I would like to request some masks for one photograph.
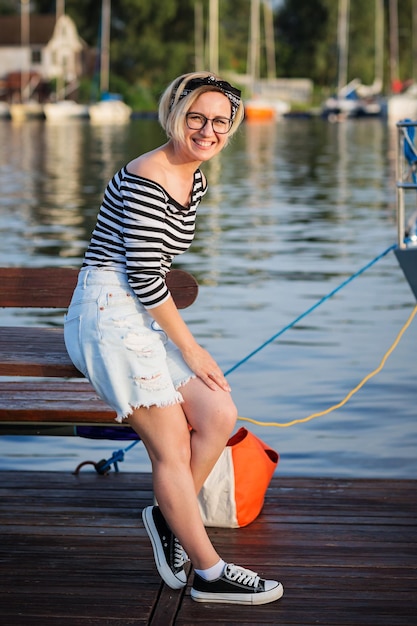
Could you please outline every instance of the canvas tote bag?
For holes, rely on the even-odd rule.
[[[205,526],[236,528],[245,526],[252,522],[259,514],[263,506],[265,494],[279,460],[279,454],[251,432],[242,427],[229,440],[225,449],[204,484],[198,496],[200,510]]]

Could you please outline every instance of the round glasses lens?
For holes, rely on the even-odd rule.
[[[198,130],[202,129],[205,125],[208,119],[201,115],[192,113],[187,113],[186,118],[187,124],[189,128],[194,130]]]
[[[212,123],[214,131],[218,133],[223,134],[227,133],[230,129],[231,125],[231,121],[229,119],[225,118],[215,118]]]

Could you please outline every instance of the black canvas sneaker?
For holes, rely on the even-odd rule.
[[[254,605],[265,604],[279,599],[283,594],[283,586],[279,582],[271,580],[263,580],[254,572],[250,570],[227,563],[220,578],[210,581],[206,581],[197,574],[194,575],[193,585],[191,591],[191,597],[198,602],[205,602]]]
[[[173,589],[179,589],[185,586],[187,581],[187,577],[184,568],[184,564],[188,561],[188,557],[178,540],[172,533],[163,516],[158,506],[148,506],[142,512],[142,517],[145,528],[151,541],[156,565],[159,573],[164,582]]]

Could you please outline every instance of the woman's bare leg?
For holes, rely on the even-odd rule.
[[[180,389],[184,399],[183,410],[192,429],[191,444],[191,470],[193,477],[197,494],[198,493],[226,445],[235,425],[237,417],[237,411],[230,394],[221,390],[214,391],[210,389],[199,379],[195,377]]]
[[[162,512],[169,526],[188,554],[194,566],[199,569],[205,569],[213,566],[220,558],[210,541],[202,521],[197,501],[196,490],[201,488],[202,483],[220,454],[234,425],[235,411],[233,403],[225,400],[229,395],[222,391],[214,392],[207,388],[208,394],[198,385],[192,384],[198,381],[193,379],[181,389],[190,418],[190,425],[197,430],[191,435],[183,408],[178,404],[162,408],[153,406],[147,409],[143,408],[135,410],[129,418],[129,422],[142,439],[152,463],[154,492]],[[218,407],[221,395],[229,410],[222,413]],[[199,390],[203,395],[198,402],[197,397]],[[219,436],[219,431],[223,431],[223,435]]]

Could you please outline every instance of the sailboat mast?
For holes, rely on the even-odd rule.
[[[338,74],[338,88],[339,92],[347,83],[348,73],[348,46],[349,24],[350,0],[340,0],[339,3],[338,30],[339,63]]]
[[[195,4],[194,11],[194,35],[195,43],[194,41],[195,55],[195,70],[200,71],[204,70],[204,31],[203,8],[201,0],[197,0]]]
[[[389,13],[390,35],[390,73],[391,91],[399,80],[399,55],[398,32],[398,9],[397,0],[389,0]]]
[[[275,79],[276,77],[275,43],[273,19],[273,11],[269,0],[263,0],[265,35],[266,48],[267,66],[267,75],[268,79]]]
[[[30,36],[30,7],[29,0],[21,0],[21,41],[22,53],[24,56],[25,61],[22,65],[20,82],[21,100],[22,103],[28,100],[29,96],[30,82],[30,67],[28,66],[29,58],[29,51],[28,51]]]
[[[383,70],[384,38],[384,0],[375,0],[375,69],[374,82],[382,89],[384,74]]]
[[[56,18],[57,22],[58,20],[61,16],[65,14],[65,0],[56,0]]]
[[[65,99],[65,87],[64,64],[62,58],[60,58],[60,66],[59,71],[56,77],[56,100]],[[65,11],[65,0],[56,0],[56,25],[60,18],[64,15]]]
[[[219,42],[218,34],[219,12],[219,0],[210,0],[209,9],[209,70],[217,75],[219,68],[218,54]]]
[[[252,92],[255,92],[256,83],[259,76],[259,65],[260,29],[260,0],[251,0],[250,25],[250,34],[248,56],[248,66]]]
[[[100,54],[100,90],[102,94],[108,92],[109,88],[109,74],[110,52],[110,27],[111,5],[111,0],[102,0],[102,16],[101,31]]]

